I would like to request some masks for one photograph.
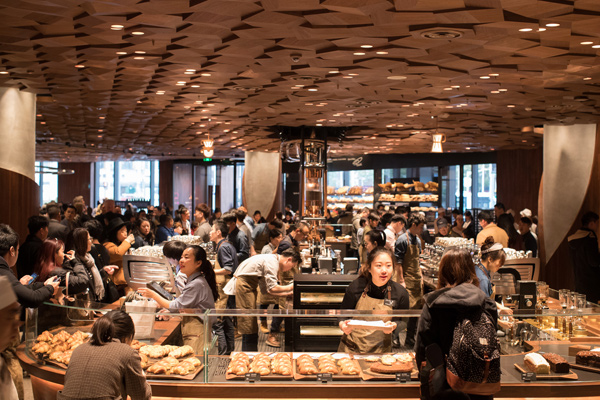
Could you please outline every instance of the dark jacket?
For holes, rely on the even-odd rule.
[[[66,257],[61,268],[55,268],[50,274],[50,276],[59,276],[61,280],[60,286],[66,287],[66,276],[69,272],[69,285],[68,292],[70,296],[76,294],[84,292],[89,288],[89,279],[84,267],[80,260],[76,257],[69,261]]]
[[[8,278],[11,283],[18,300],[21,306],[35,308],[44,302],[49,300],[53,296],[54,290],[53,286],[35,282],[26,286],[21,284],[14,275],[4,258],[0,256],[0,276],[4,276]]]
[[[29,234],[26,238],[24,242],[19,249],[19,254],[16,265],[18,278],[20,278],[26,275],[30,275],[33,273],[35,264],[39,250],[44,242],[36,236]]]
[[[49,228],[48,239],[58,239],[64,242],[66,241],[69,232],[67,227],[56,220],[50,219],[49,224]]]
[[[474,222],[471,222],[468,226],[468,227],[463,230],[463,236],[468,239],[476,239],[476,234],[474,224]]]
[[[574,234],[568,237],[568,241],[570,256],[575,278],[575,290],[579,293],[586,294],[586,300],[596,303],[600,300],[600,290],[597,289],[600,284],[600,255],[598,249],[598,242],[596,234],[591,230],[585,228],[581,228]]]
[[[237,258],[239,265],[250,256],[249,240],[245,234],[236,227],[233,231],[229,233],[227,238],[233,245],[236,249],[237,253]]]
[[[175,233],[173,228],[168,228],[164,225],[160,225],[157,229],[156,234],[156,238],[155,243],[158,244],[168,240],[168,237],[171,236],[171,237],[176,236],[176,233]]]
[[[444,355],[448,354],[452,342],[454,327],[457,321],[459,312],[483,309],[491,316],[493,321],[497,324],[498,315],[495,302],[484,293],[479,287],[469,283],[464,283],[455,287],[440,289],[425,296],[425,303],[419,321],[415,348],[417,364],[420,368],[421,362],[425,360],[425,349],[429,344],[438,343]]]

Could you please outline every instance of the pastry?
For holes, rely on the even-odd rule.
[[[379,357],[375,356],[367,356],[365,359],[365,361],[370,362],[375,362],[379,361]]]
[[[525,355],[524,359],[524,363],[527,368],[531,371],[537,374],[550,374],[550,366],[544,357],[537,353],[530,353]]]
[[[347,375],[357,375],[361,372],[359,366],[358,368],[355,362],[349,358],[343,358],[338,361],[338,365],[340,366],[341,372],[342,374]]]
[[[45,331],[37,337],[37,341],[40,342],[49,342],[52,340],[53,336],[49,331]]]
[[[48,353],[52,351],[52,347],[49,343],[45,342],[39,342],[32,347],[32,351],[39,354],[43,354]]]
[[[543,356],[549,364],[552,372],[561,373],[569,373],[569,365],[566,359],[558,354],[552,353],[544,353]]]
[[[166,374],[170,371],[170,367],[167,363],[158,362],[150,366],[147,370],[147,372],[151,374]]]
[[[600,353],[596,351],[581,351],[576,354],[576,363],[581,365],[585,365],[593,367],[600,368]]]
[[[409,353],[398,353],[393,356],[399,361],[404,362],[411,362],[415,359],[414,358],[413,354]]]
[[[147,346],[147,344],[139,341],[134,339],[130,345],[133,349],[138,350],[142,347],[145,346]]]
[[[395,357],[391,355],[385,355],[381,357],[381,361],[380,361],[383,365],[387,365],[389,366],[393,364],[397,361]]]
[[[410,372],[413,370],[414,365],[412,361],[408,362],[397,361],[389,365],[385,365],[380,362],[376,362],[369,367],[372,372],[386,374],[392,374]]]
[[[179,347],[169,352],[168,355],[171,357],[179,358],[184,357],[190,355],[194,353],[194,351],[192,347],[188,345],[183,345],[185,346]]]

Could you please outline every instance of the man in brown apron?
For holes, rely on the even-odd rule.
[[[404,275],[405,286],[409,294],[410,309],[421,309],[423,305],[423,288],[422,275],[420,269],[419,256],[421,252],[421,242],[419,236],[421,234],[425,222],[424,217],[419,214],[411,214],[407,223],[408,230],[397,239],[395,247],[395,254],[397,261],[400,265]],[[408,319],[407,328],[407,334],[405,347],[413,347],[415,343],[415,337],[418,319],[415,316]]]
[[[369,353],[384,353],[391,352],[392,348],[392,342],[391,333],[395,328],[395,324],[389,327],[389,334],[381,330],[365,329],[354,329],[348,334],[343,335],[337,352],[362,354]],[[372,317],[360,316],[360,320],[373,321],[382,321],[386,322],[391,321],[392,317],[382,317],[389,311],[393,310],[391,303],[391,288],[388,284],[387,291],[387,299],[378,299],[368,296],[369,285],[367,285],[355,308],[357,310],[371,311],[375,315],[379,313],[384,315],[380,317],[374,316]]]
[[[214,268],[216,277],[217,287],[219,294],[219,298],[215,303],[216,310],[232,309],[236,309],[235,296],[229,296],[224,293],[223,289],[230,280],[238,265],[238,261],[235,247],[226,239],[228,232],[228,227],[222,220],[216,220],[210,232],[210,240],[216,243],[216,256]],[[219,355],[228,355],[234,350],[235,344],[235,331],[233,317],[227,316],[223,316],[218,319],[213,326],[214,331],[218,338],[218,349]]]
[[[235,274],[236,280],[236,304],[238,309],[256,313],[258,289],[260,284],[267,293],[283,297],[292,295],[293,283],[283,287],[277,283],[279,272],[289,271],[301,262],[300,254],[292,249],[287,249],[280,255],[256,255],[240,264]],[[238,329],[242,336],[242,351],[258,351],[258,324],[256,315],[238,316]]]

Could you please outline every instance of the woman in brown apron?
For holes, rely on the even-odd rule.
[[[339,325],[344,334],[339,345],[338,351],[348,353],[381,353],[390,352],[392,348],[392,333],[397,326],[388,312],[395,310],[409,308],[409,297],[406,289],[392,279],[395,269],[395,258],[390,251],[382,247],[378,247],[370,252],[366,262],[361,268],[359,277],[347,288],[341,308],[369,311],[371,315],[365,316],[357,316],[355,320],[370,321],[384,321],[383,325],[374,329],[358,328],[353,327],[359,321],[353,322],[347,320],[341,321]]]
[[[160,307],[167,308],[174,312],[181,310],[187,313],[198,313],[208,309],[214,309],[218,294],[214,271],[211,263],[207,260],[206,253],[200,246],[192,245],[185,248],[180,261],[180,272],[184,273],[188,278],[180,296],[173,301],[169,301],[150,289],[146,288],[139,288],[138,292],[144,296],[154,299]],[[205,330],[203,321],[200,317],[190,316],[183,316],[181,329],[184,345],[193,346],[195,354],[202,354],[205,344]]]

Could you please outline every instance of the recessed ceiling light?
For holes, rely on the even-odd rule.
[[[74,66],[76,67],[74,68],[85,68],[85,65],[80,64],[78,64]]]
[[[103,120],[106,118],[104,116],[100,116],[99,119]]]
[[[103,132],[103,129],[99,129],[96,131],[100,132]]]
[[[405,76],[388,76],[387,79],[392,80],[404,80],[408,78]]]
[[[343,78],[349,79],[353,79],[353,76],[343,76]]]
[[[508,108],[514,108],[517,106],[513,105],[507,105]]]
[[[111,25],[111,30],[121,30],[125,27],[122,25],[115,24]]]
[[[583,80],[590,80],[593,78],[591,77],[584,77]]]
[[[367,53],[361,52],[355,52],[352,54],[359,56],[365,55]]]
[[[178,84],[184,84],[187,82],[185,81],[177,81]]]
[[[503,89],[498,89],[498,91],[503,92],[509,91],[507,90],[509,89],[501,88]]]
[[[340,71],[332,70],[327,72],[330,74],[336,74],[340,73]]]
[[[548,23],[544,26],[549,27],[557,27],[561,25],[558,23]]]
[[[480,79],[490,79],[490,76],[480,76]]]
[[[500,75],[497,73],[492,73],[488,75],[494,77],[496,77]]]
[[[116,54],[119,55],[125,55],[128,53],[124,51],[117,51]]]
[[[373,45],[364,44],[366,45],[362,45],[359,47],[364,48],[373,48]]]
[[[144,51],[138,51],[140,50],[133,52],[136,54],[146,54],[146,52]]]
[[[142,56],[138,56],[133,58],[135,59],[133,60],[142,60],[145,58]]]
[[[546,31],[546,28],[540,28],[539,27],[538,32],[542,32]]]
[[[497,90],[494,90],[489,93],[496,94],[500,93],[501,92]]]
[[[357,76],[360,74],[354,73],[350,73],[348,75],[353,76]]]
[[[206,77],[211,76],[211,73],[202,73],[201,76],[205,76]]]
[[[36,117],[42,117],[42,114],[36,114]]]
[[[191,85],[192,88],[198,88],[201,86],[199,85]]]
[[[527,142],[527,140],[522,140],[523,143]]]
[[[600,48],[600,45],[593,45],[592,48]]]
[[[594,43],[591,41],[584,41],[579,43],[582,45],[591,45]]]
[[[0,71],[0,74],[5,75],[5,74],[9,74],[9,72],[7,71]]]
[[[316,88],[309,88],[308,91],[310,91],[315,92],[319,90]]]
[[[532,28],[523,28],[518,30],[521,32],[529,32],[533,30]]]
[[[138,31],[134,31],[130,33],[133,35],[140,36],[145,34],[144,32]]]
[[[447,87],[442,90],[449,91],[453,89],[454,88],[450,87]]]
[[[460,86],[458,85],[455,85],[450,87],[454,88],[460,88]]]

